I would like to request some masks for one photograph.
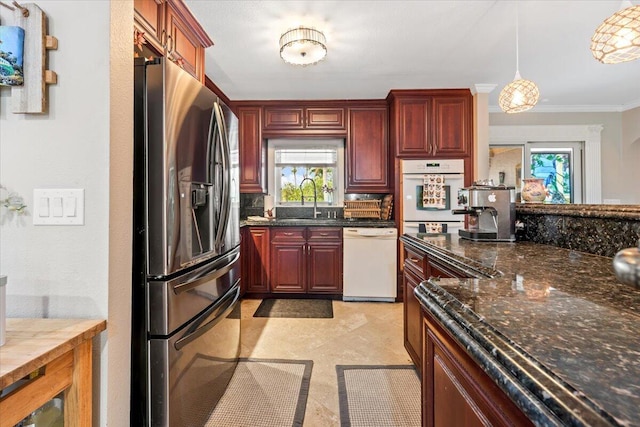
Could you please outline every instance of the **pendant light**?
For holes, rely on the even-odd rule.
[[[535,106],[539,98],[539,91],[535,83],[529,80],[524,79],[520,76],[519,67],[519,31],[518,10],[516,6],[516,71],[514,80],[505,86],[502,90],[499,96],[499,104],[502,110],[507,113],[517,113],[529,110]]]
[[[590,48],[594,57],[600,62],[608,64],[613,64],[625,62],[640,58],[640,5],[634,6],[627,0],[625,0],[618,11],[604,21],[596,30],[591,40],[591,44]]]

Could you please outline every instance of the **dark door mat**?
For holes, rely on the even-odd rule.
[[[333,318],[333,313],[332,300],[318,299],[264,299],[255,312],[253,317],[293,318]]]
[[[336,365],[337,372],[341,427],[348,427],[393,426],[398,427],[418,427],[422,426],[421,415],[421,387],[420,380],[414,367],[409,365],[369,366],[355,365]]]

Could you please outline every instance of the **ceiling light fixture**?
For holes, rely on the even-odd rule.
[[[519,72],[519,33],[518,10],[516,8],[516,71],[514,80],[505,86],[502,90],[499,96],[499,104],[502,110],[507,113],[517,113],[529,110],[535,106],[539,98],[539,91],[535,83],[529,80],[522,79]]]
[[[606,64],[613,64],[625,62],[640,58],[640,5],[634,7],[629,0],[625,0],[618,11],[604,21],[596,30],[594,35],[592,36],[590,48],[594,57],[599,61]]]
[[[279,44],[280,46],[280,56],[286,63],[305,66],[315,64],[324,59],[327,53],[326,40],[323,33],[312,28],[300,27],[288,30],[280,38]]]

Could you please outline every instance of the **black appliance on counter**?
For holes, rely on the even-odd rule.
[[[133,261],[131,425],[170,427],[203,425],[224,392],[237,364],[240,343],[239,184],[238,121],[232,111],[211,91],[175,64],[161,58],[151,61],[138,57],[134,65],[135,115],[134,146],[134,226]]]

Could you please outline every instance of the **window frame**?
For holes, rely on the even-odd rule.
[[[345,140],[341,138],[327,139],[311,139],[289,138],[276,138],[267,140],[267,159],[268,181],[268,194],[274,195],[274,206],[288,207],[301,206],[300,202],[281,202],[276,176],[275,153],[276,149],[286,148],[293,149],[320,148],[335,148],[337,153],[336,164],[333,174],[334,195],[331,203],[324,201],[318,201],[318,206],[331,207],[341,206],[344,200],[344,170]],[[317,191],[322,190],[318,188]]]

